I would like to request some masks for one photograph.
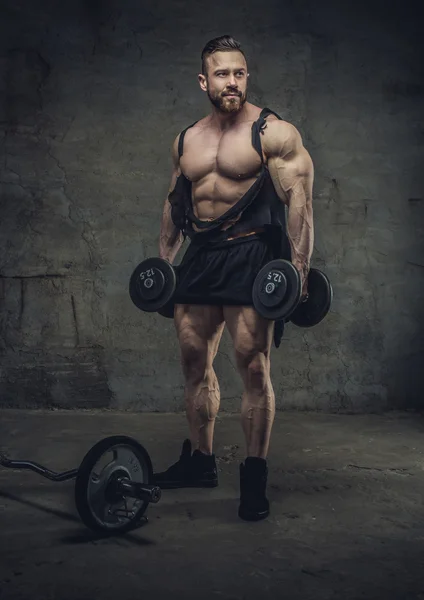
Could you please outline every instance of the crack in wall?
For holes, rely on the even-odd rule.
[[[42,89],[50,75],[52,69],[50,64],[42,55],[37,49],[35,52],[41,66],[41,77],[36,89],[37,96],[39,101],[39,108],[42,113],[43,111],[43,98]]]
[[[28,191],[21,183],[11,182],[0,180],[0,185],[14,186],[22,189],[22,191],[26,192]],[[14,172],[10,169],[9,170],[10,172]],[[16,172],[15,174],[17,175]]]
[[[134,41],[137,48],[139,52],[139,59],[141,59],[143,54],[143,51],[141,46],[138,40],[138,36],[139,34],[136,29],[130,29],[131,32],[134,38]]]
[[[25,193],[27,190],[22,181],[21,175],[12,168],[8,166],[8,156],[12,154],[10,152],[8,149],[8,142],[10,133],[7,125],[4,131],[4,171],[10,173],[14,174],[18,179],[19,184],[14,184],[20,186]],[[7,185],[12,185],[12,182],[7,182]]]
[[[223,356],[228,362],[236,373],[238,374],[238,370],[234,364],[233,363],[228,354],[224,351],[219,349],[217,352],[217,356],[219,354]]]
[[[87,247],[90,264],[94,271],[100,269],[100,264],[96,257],[96,241],[94,231],[91,225],[84,217],[82,211],[72,198],[67,191],[69,184],[66,170],[57,157],[53,153],[50,145],[47,149],[47,154],[55,163],[57,167],[61,172],[63,176],[64,184],[61,189],[69,204],[68,215],[69,220],[77,226],[82,225],[82,229],[81,238],[85,243]],[[72,215],[72,209],[74,210],[79,219],[77,221]]]
[[[304,333],[302,337],[303,341],[305,344],[307,349],[309,361],[309,363],[306,370],[307,379],[312,387],[312,384],[313,386],[311,379],[311,364],[313,363],[313,359],[312,359],[310,346],[307,340],[307,333]]]
[[[73,294],[71,294],[71,302],[73,318],[74,325],[76,337],[76,346],[79,346],[80,342],[80,337],[78,325],[77,313],[76,308],[75,299]]]
[[[19,316],[18,320],[20,330],[22,327],[22,323],[25,305],[25,294],[26,286],[25,288],[25,283],[22,278],[20,284],[20,305]]]
[[[351,382],[349,372],[349,367],[347,363],[344,360],[342,356],[341,351],[339,346],[335,346],[335,352],[341,362],[345,368],[345,379],[343,387],[343,392],[346,398],[350,397],[349,396],[346,390],[347,385]]]
[[[373,318],[378,322],[379,318],[378,303],[376,295],[376,291],[372,281],[368,281],[374,305],[374,311],[375,313]],[[365,239],[363,246],[369,273],[371,276],[372,268],[368,250],[367,244]]]

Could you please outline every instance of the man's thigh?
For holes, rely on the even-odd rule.
[[[222,306],[201,305],[175,304],[174,321],[179,342],[183,355],[188,354],[192,355],[198,352],[206,355],[212,359],[215,357],[225,324],[223,310]]]
[[[252,306],[224,306],[223,311],[224,319],[232,339],[234,347],[236,353],[252,356],[259,353],[264,354],[269,357],[273,338],[274,322],[263,318]]]

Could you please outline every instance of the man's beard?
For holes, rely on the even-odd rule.
[[[244,95],[239,92],[234,92],[239,98],[226,98],[220,93],[213,95],[208,90],[207,93],[210,101],[220,112],[228,114],[234,113],[240,111],[243,106],[247,100],[247,91]],[[226,92],[226,94],[230,94],[230,92]]]

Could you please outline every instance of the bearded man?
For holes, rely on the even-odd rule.
[[[182,370],[185,382],[185,401],[190,437],[185,440],[179,460],[164,472],[155,474],[154,481],[163,488],[192,487],[213,487],[219,484],[213,447],[214,427],[220,404],[220,388],[213,366],[223,331],[227,327],[234,347],[235,361],[244,389],[241,404],[241,418],[246,444],[246,459],[240,466],[240,495],[239,516],[246,520],[258,520],[269,516],[269,503],[266,492],[268,468],[267,461],[271,432],[275,414],[275,396],[270,377],[270,354],[276,324],[260,316],[253,307],[252,286],[257,273],[268,261],[278,258],[290,260],[300,273],[303,296],[307,291],[307,281],[314,240],[312,198],[313,164],[297,129],[271,110],[253,105],[247,99],[249,73],[244,52],[233,37],[227,35],[208,41],[202,53],[202,72],[198,76],[200,87],[208,96],[211,106],[210,114],[186,128],[175,139],[172,152],[173,168],[168,196],[165,202],[160,231],[159,256],[172,264],[185,238],[190,238],[190,244],[178,268],[178,281],[175,296],[174,322],[181,354]],[[279,323],[277,336],[283,335]]]

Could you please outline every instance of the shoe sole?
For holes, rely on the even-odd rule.
[[[247,511],[239,508],[238,515],[242,520],[249,521],[257,521],[262,520],[268,517],[270,513],[270,511],[268,510],[258,513]]]

